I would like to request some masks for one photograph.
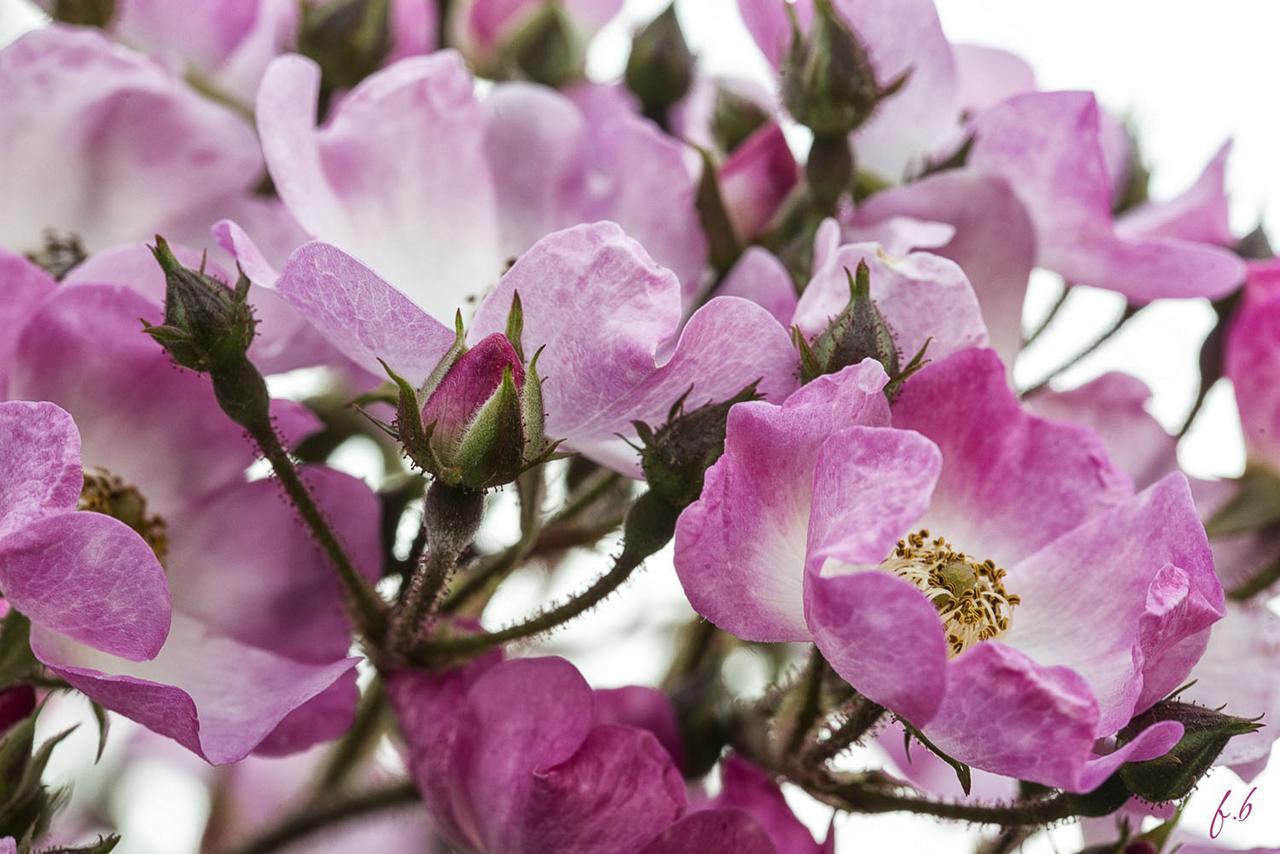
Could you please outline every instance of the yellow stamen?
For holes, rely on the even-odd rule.
[[[84,471],[84,485],[77,506],[78,510],[99,513],[113,517],[127,525],[139,534],[152,549],[160,563],[164,564],[168,550],[167,524],[159,515],[147,515],[147,501],[137,488],[127,484],[119,477],[101,468],[89,468]]]
[[[943,622],[952,658],[980,642],[996,637],[1009,629],[1012,609],[1021,602],[1019,596],[1007,592],[1003,582],[1007,573],[990,560],[979,561],[956,550],[942,537],[931,538],[928,530],[920,530],[899,541],[893,553],[881,564],[882,568],[913,584],[934,604]]]

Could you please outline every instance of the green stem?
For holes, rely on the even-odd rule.
[[[615,561],[611,569],[584,590],[558,606],[547,609],[521,622],[498,631],[437,639],[418,646],[409,657],[416,663],[431,667],[441,661],[470,658],[508,642],[535,637],[552,630],[593,608],[618,589],[647,558],[665,546],[672,536],[678,511],[651,493],[646,493],[633,506],[628,514],[623,551]]]
[[[343,548],[309,491],[268,419],[266,423],[245,426],[267,460],[302,520],[337,570],[348,595],[356,624],[366,636],[375,639],[380,638],[386,627],[385,603],[353,563]]]
[[[807,665],[795,692],[789,702],[793,710],[785,727],[786,737],[782,741],[788,754],[794,753],[804,741],[816,723],[821,711],[822,686],[827,667],[825,660],[816,646],[811,651]]]
[[[459,555],[471,544],[483,515],[483,494],[449,486],[437,480],[428,490],[424,504],[424,526],[427,531],[428,548],[409,581],[392,623],[390,649],[399,652],[410,651],[428,625],[427,621],[438,602],[457,563]]]
[[[803,760],[806,764],[821,765],[833,758],[864,736],[881,718],[885,713],[885,708],[860,696],[854,699],[854,706],[843,722],[833,729],[826,738],[814,745],[806,752]]]
[[[1049,328],[1066,303],[1074,288],[1068,283],[1064,282],[1062,291],[1045,316],[1032,332],[1026,337],[1022,343],[1023,348],[1029,347]]]
[[[316,803],[285,819],[275,827],[236,850],[236,854],[269,854],[289,846],[318,832],[354,819],[415,804],[419,801],[419,793],[412,782],[405,781],[381,789],[365,792],[339,799],[333,799]]]
[[[1052,381],[1092,354],[1108,341],[1117,333],[1141,310],[1140,306],[1127,305],[1121,315],[1105,330],[1096,338],[1085,347],[1059,366],[1052,370],[1040,381],[1022,392],[1021,397],[1027,397],[1036,394],[1048,388]]]
[[[840,780],[830,777],[819,784],[801,785],[818,800],[838,809],[863,813],[909,812],[946,819],[1005,826],[1038,826],[1083,815],[1091,811],[1068,793],[1058,792],[1039,798],[1000,804],[937,801],[895,790],[879,782],[869,782],[855,778]]]
[[[340,788],[352,771],[370,752],[382,734],[385,718],[386,696],[381,679],[375,679],[365,691],[352,726],[335,746],[321,774],[317,789],[321,792],[328,792]]]

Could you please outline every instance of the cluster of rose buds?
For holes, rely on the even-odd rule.
[[[1280,589],[1280,268],[1260,230],[1242,239],[1228,227],[1224,148],[1182,196],[1152,202],[1134,138],[1088,91],[1044,91],[1018,56],[948,41],[930,0],[738,0],[739,13],[773,73],[770,87],[708,75],[687,41],[674,3],[636,30],[621,79],[590,80],[586,53],[623,0],[44,0],[48,20],[0,49],[0,852],[110,852],[121,840],[93,786],[71,801],[45,768],[71,744],[36,727],[81,696],[95,712],[99,759],[123,774],[164,736],[200,759],[210,795],[202,852],[433,851],[685,854],[891,850],[837,830],[839,814],[906,812],[981,828],[980,851],[1008,853],[1049,826],[1080,820],[1098,851],[1194,851],[1199,828],[1177,826],[1185,800],[1216,766],[1252,780],[1268,762],[1280,700],[1280,620],[1267,603]],[[1063,390],[1058,374],[1018,391],[1008,379],[1028,336],[1021,318],[1034,269],[1061,277],[1061,304],[1086,287],[1119,293],[1126,307],[1099,344],[1157,299],[1212,300],[1218,323],[1202,345],[1199,403],[1221,377],[1233,382],[1249,460],[1243,476],[1202,482],[1179,471],[1176,442],[1146,411],[1146,386],[1118,372]],[[687,625],[648,615],[673,652],[659,685],[595,688],[548,637],[614,596],[649,562],[671,561]],[[573,594],[553,600],[510,578],[564,578],[591,559],[606,566]],[[747,651],[767,669],[767,688],[745,688],[728,663]],[[834,817],[816,829],[791,811],[802,796]],[[140,725],[129,744],[108,744],[113,716]]]

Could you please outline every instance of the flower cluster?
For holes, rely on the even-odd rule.
[[[86,697],[106,745],[110,718],[129,718],[140,733],[111,763],[164,753],[211,789],[205,851],[432,850],[491,852],[834,852],[839,813],[909,812],[996,827],[989,851],[1008,851],[1049,824],[1084,818],[1105,850],[1161,850],[1196,783],[1217,765],[1252,780],[1268,763],[1280,701],[1280,619],[1267,606],[1280,581],[1280,268],[1260,232],[1241,239],[1228,227],[1224,147],[1182,196],[1152,202],[1134,137],[1090,92],[1044,91],[1018,56],[948,41],[931,0],[738,0],[739,14],[769,68],[769,85],[708,75],[686,40],[675,3],[637,30],[620,80],[588,78],[587,52],[622,0],[49,0],[49,20],[0,49],[0,850],[109,852],[119,841],[98,805],[67,801],[43,772],[62,736],[36,741],[36,721]],[[1061,305],[1087,289],[1113,292],[1125,308],[1096,347],[1156,300],[1211,300],[1218,322],[1202,346],[1200,404],[1220,377],[1233,383],[1249,461],[1239,478],[1189,479],[1139,380],[1114,372],[1067,390],[1058,376],[1015,390],[1012,368],[1056,316],[1024,335],[1022,314],[1033,269],[1061,279]],[[666,561],[683,628],[655,610],[639,617],[674,649],[662,678],[627,673],[619,651],[601,688],[587,662],[630,630],[616,626],[588,649],[547,639],[619,592],[646,564]],[[611,552],[607,568],[571,595],[542,603],[534,577],[566,590],[582,564]],[[1110,819],[1148,812],[1168,820],[1140,837]],[[740,678],[746,657],[765,670],[761,686]],[[848,850],[886,850],[842,831]]]

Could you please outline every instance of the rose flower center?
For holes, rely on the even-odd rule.
[[[1003,581],[1007,573],[990,560],[980,561],[954,549],[943,537],[930,538],[930,531],[922,529],[899,541],[891,555],[881,563],[881,568],[913,584],[933,603],[943,622],[952,658],[980,642],[993,638],[1009,629],[1012,609],[1020,603],[1020,597],[1006,591]]]
[[[137,487],[127,484],[119,477],[101,468],[87,468],[84,473],[84,484],[77,506],[78,510],[99,513],[110,516],[122,522],[138,533],[152,549],[160,563],[164,565],[168,550],[167,524],[159,515],[147,514],[147,502]]]

